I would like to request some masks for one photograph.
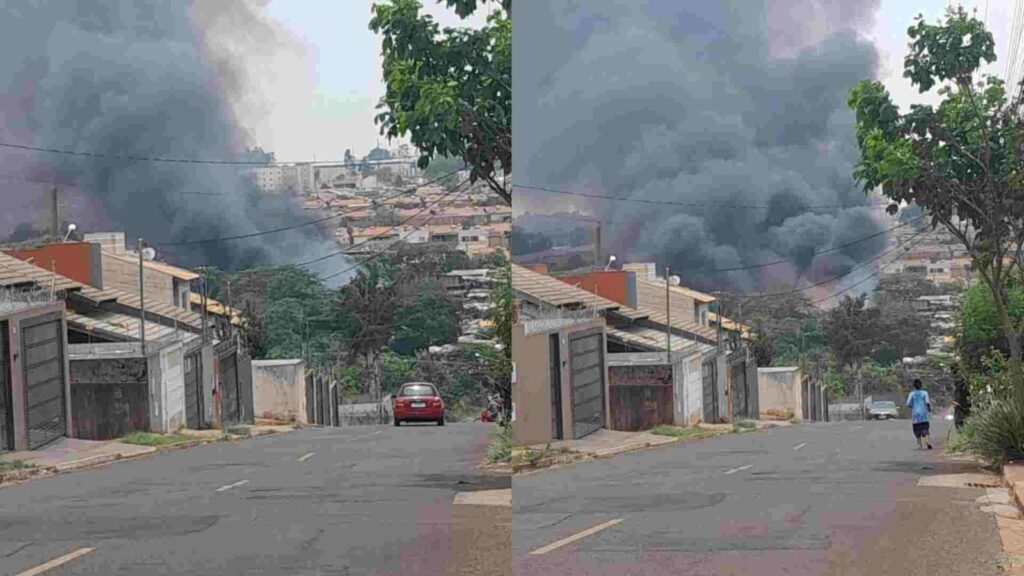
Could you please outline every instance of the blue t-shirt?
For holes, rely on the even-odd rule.
[[[928,410],[929,398],[928,393],[924,390],[914,390],[910,392],[907,401],[907,405],[911,410],[912,419],[914,424],[928,422],[929,418]]]

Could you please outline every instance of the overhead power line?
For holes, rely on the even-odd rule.
[[[154,242],[153,244],[159,246],[180,246],[204,244],[231,241],[252,238],[287,231],[317,224],[342,217],[363,209],[359,208],[341,212],[325,217],[304,222],[299,224],[239,235],[187,241],[169,242]],[[417,186],[403,190],[390,196],[384,198],[385,201],[413,193],[421,188],[426,187],[441,181],[457,173],[456,170]]]
[[[398,228],[417,218],[425,212],[437,206],[446,198],[468,183],[467,180],[454,187],[429,205],[424,207],[416,213],[401,221],[397,224],[389,227],[385,230],[345,249],[338,251],[304,262],[294,265],[299,266],[306,266],[315,263],[337,256],[350,254],[352,250],[363,246],[370,242],[384,237],[388,235]],[[433,218],[432,215],[428,220]]]
[[[858,244],[863,242],[889,233],[895,230],[912,224],[924,218],[923,215],[914,219],[889,228],[873,234],[861,237],[849,242],[827,249],[813,252],[815,256],[838,251]],[[725,272],[742,271],[766,267],[782,263],[792,263],[792,259],[779,259],[774,261],[751,265],[730,268],[726,268],[703,270],[706,272],[718,273]]]
[[[852,268],[846,272],[825,280],[799,288],[787,291],[772,293],[747,295],[742,298],[746,299],[755,299],[784,296],[794,294],[836,282],[863,268],[876,262],[900,248],[905,247],[902,245],[898,245],[883,252],[874,258]],[[911,242],[923,234],[930,233],[929,229],[919,232],[912,237]]]
[[[32,146],[0,142],[0,148],[4,148],[35,152],[113,160],[136,162],[215,165],[244,166],[273,166],[291,164],[308,164],[313,163],[308,160],[286,162],[277,160],[265,161],[224,160],[220,159],[198,159],[109,154]],[[407,164],[419,158],[418,156],[401,157],[381,160],[366,160],[354,162],[329,162],[331,167],[356,167],[368,165],[397,164]]]
[[[876,271],[856,283],[828,296],[811,302],[812,305],[816,305],[834,298],[846,293],[871,279],[880,275],[882,271],[892,264],[896,262],[896,259],[883,265]],[[923,236],[919,241],[912,246],[908,246],[905,248],[905,252],[910,252],[926,239]]]
[[[639,198],[632,198],[577,192],[552,188],[513,184],[513,188],[517,188],[548,193],[590,198],[618,202],[627,202],[665,206],[706,207],[721,208],[752,209],[771,209],[777,207],[766,205],[751,205],[705,202],[691,202],[664,200],[655,200]],[[817,205],[795,206],[802,209],[829,209],[886,206],[890,203],[873,203],[866,206],[848,205]]]
[[[400,238],[393,244],[379,251],[355,264],[344,269],[318,278],[322,281],[330,279],[347,273],[353,271],[378,258],[388,253],[391,248],[401,245],[404,242],[405,238]],[[435,216],[436,215],[431,215],[427,220],[427,222]],[[407,233],[406,238],[409,237]]]

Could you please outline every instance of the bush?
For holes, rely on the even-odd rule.
[[[971,431],[966,440],[970,451],[988,461],[997,467],[1001,467],[1009,461],[1024,461],[1024,401],[1014,396],[1004,401],[991,403],[975,411],[968,419],[967,426]]]
[[[502,426],[499,432],[491,442],[487,450],[486,457],[487,461],[491,463],[507,463],[511,461],[512,445],[511,426]]]

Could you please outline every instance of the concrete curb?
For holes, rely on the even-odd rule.
[[[63,463],[58,464],[52,467],[54,471],[60,473],[77,470],[100,465],[115,461],[123,458],[119,452],[114,454],[103,454]]]
[[[24,481],[39,476],[49,475],[56,472],[50,467],[34,467],[30,468],[0,472],[0,486],[10,483],[14,483]]]
[[[1009,489],[1011,497],[1018,508],[1024,513],[1024,500],[1021,499],[1024,497],[1024,465],[1012,463],[1008,463],[1003,466],[1002,473],[1005,482]]]

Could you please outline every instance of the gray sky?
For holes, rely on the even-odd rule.
[[[254,51],[246,61],[251,75],[249,87],[259,90],[260,105],[244,106],[240,113],[254,140],[266,149],[274,150],[279,160],[313,159],[340,159],[347,147],[359,156],[364,155],[380,141],[385,144],[373,122],[376,104],[384,92],[381,70],[380,38],[368,28],[373,0],[270,0],[264,12],[269,21],[276,22],[287,39],[273,50]],[[442,26],[482,25],[486,17],[481,11],[465,21],[434,0],[421,0],[427,13],[433,14]]]
[[[1008,49],[1008,39],[1015,0],[964,0],[960,2],[945,0],[910,1],[906,0],[882,0],[872,37],[884,59],[884,75],[881,79],[903,110],[911,103],[934,103],[937,97],[933,90],[930,94],[922,96],[902,75],[904,57],[907,53],[907,28],[911,26],[916,15],[923,14],[928,21],[933,22],[952,4],[959,4],[969,11],[977,10],[977,15],[984,19],[996,42],[997,60],[987,71],[1005,78]]]
[[[269,21],[278,24],[287,41],[276,49],[254,54],[247,63],[254,80],[261,105],[243,106],[240,113],[254,140],[264,147],[275,151],[281,160],[340,158],[347,147],[361,156],[382,140],[373,121],[375,106],[384,90],[381,74],[380,41],[367,27],[373,0],[270,0],[264,12]],[[919,12],[933,22],[950,4],[950,0],[883,0],[870,36],[882,53],[885,68],[882,79],[900,105],[934,100],[935,94],[921,96],[902,76],[902,60],[906,52],[906,30]],[[1009,33],[1014,0],[963,0],[961,4],[985,18],[996,39],[998,60],[990,71],[1005,76]],[[427,12],[433,15],[444,25],[454,26],[463,23],[455,14],[432,0],[423,0]],[[475,26],[481,25],[485,18],[482,13],[466,21]]]

